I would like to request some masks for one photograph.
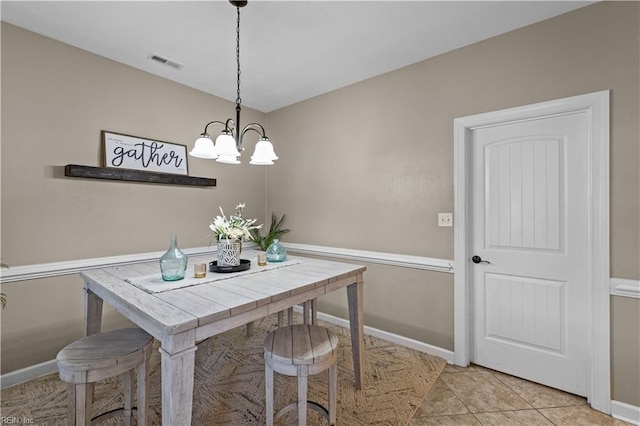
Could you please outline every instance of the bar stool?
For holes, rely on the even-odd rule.
[[[149,360],[151,355],[153,337],[137,327],[129,329],[121,329],[92,335],[82,338],[66,346],[57,354],[57,363],[60,379],[68,384],[68,395],[69,425],[87,425],[124,414],[124,425],[130,425],[132,412],[137,414],[138,425],[147,425]],[[112,410],[91,419],[93,393],[95,382],[124,373],[124,407]],[[132,408],[133,393],[132,386],[134,369],[137,373],[138,408]]]
[[[335,425],[336,421],[337,401],[337,358],[338,336],[326,328],[309,324],[297,324],[279,328],[268,334],[264,342],[266,403],[266,425],[270,426],[282,416],[288,412],[297,408],[299,426],[307,425],[307,407],[317,411],[325,417],[330,425]],[[297,376],[298,386],[298,392],[297,401],[282,408],[274,415],[274,372],[289,376]],[[307,401],[307,384],[308,376],[320,373],[328,369],[328,410],[317,402]]]

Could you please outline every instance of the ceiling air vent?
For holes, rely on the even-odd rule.
[[[183,68],[183,65],[179,63],[163,57],[155,54],[151,54],[146,58],[155,61],[159,63],[175,69],[179,70]]]

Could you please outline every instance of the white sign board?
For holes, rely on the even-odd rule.
[[[185,145],[176,144],[105,131],[102,130],[104,167],[122,168],[166,173],[188,175],[187,152]]]

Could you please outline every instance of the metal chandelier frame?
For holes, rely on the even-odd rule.
[[[247,6],[247,1],[238,1],[228,0],[237,10],[236,43],[237,83],[236,112],[235,119],[229,118],[225,121],[214,120],[206,124],[203,132],[196,141],[193,149],[189,154],[195,157],[215,160],[222,163],[233,164],[240,164],[239,158],[243,149],[243,138],[247,132],[253,131],[259,134],[260,138],[256,145],[250,164],[259,165],[272,165],[278,158],[263,126],[258,123],[249,123],[240,130],[241,103],[240,88],[240,77],[241,73],[240,62],[240,8]],[[207,132],[208,127],[213,124],[222,124],[224,128],[216,139],[215,144]]]

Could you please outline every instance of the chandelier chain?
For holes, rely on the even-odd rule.
[[[236,48],[237,70],[237,91],[236,106],[240,106],[241,102],[240,91],[240,77],[241,73],[240,64],[240,7],[237,7],[237,15],[236,44]]]

